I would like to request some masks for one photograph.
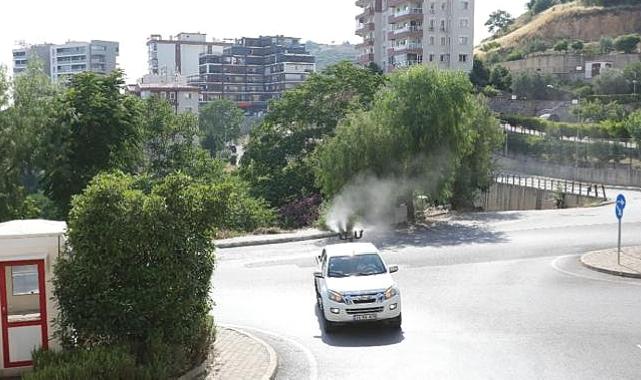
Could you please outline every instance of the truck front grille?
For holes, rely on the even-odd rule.
[[[373,308],[368,308],[350,309],[346,309],[346,313],[350,315],[359,314],[363,314],[378,313],[383,312],[384,308],[385,307],[371,307]]]

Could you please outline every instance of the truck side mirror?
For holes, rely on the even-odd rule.
[[[314,277],[317,278],[322,278],[324,277],[322,273],[323,272],[317,271],[319,272],[314,272]]]

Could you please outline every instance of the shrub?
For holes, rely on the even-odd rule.
[[[615,50],[614,44],[614,40],[611,37],[607,36],[602,36],[599,42],[600,50],[600,52],[605,54],[611,52]]]
[[[135,356],[131,354],[128,348],[124,346],[99,346],[86,349],[78,349],[59,352],[48,350],[38,350],[33,353],[33,373],[27,373],[23,376],[23,380],[72,380],[81,379],[104,380],[141,380],[164,379],[168,377],[167,373],[137,366]]]
[[[569,47],[569,44],[567,40],[560,40],[562,41],[558,41],[554,46],[554,50],[557,51],[567,51]]]
[[[497,89],[490,85],[488,85],[483,88],[482,92],[485,96],[490,97],[494,97],[498,96],[499,92]]]
[[[524,58],[524,55],[522,51],[518,50],[514,50],[507,55],[506,60],[507,61],[514,61],[519,60]]]
[[[197,363],[201,355],[199,347],[207,332],[208,314],[211,308],[209,291],[214,265],[213,229],[223,221],[233,191],[223,186],[196,184],[183,174],[172,174],[148,189],[142,189],[134,177],[119,173],[98,175],[82,194],[74,199],[69,221],[68,243],[72,250],[61,255],[55,268],[53,285],[60,312],[57,332],[66,348],[77,349],[100,345],[124,344],[131,348],[139,363],[166,363],[171,375],[179,374]]]
[[[625,35],[617,37],[614,41],[614,45],[616,49],[625,53],[630,53],[634,52],[634,51],[641,40],[641,36],[638,34],[628,34],[630,35]]]
[[[584,45],[583,41],[577,40],[573,42],[572,43],[570,46],[573,50],[578,51],[579,51],[583,50],[584,46]]]
[[[319,210],[322,200],[321,195],[316,194],[297,200],[295,200],[283,206],[279,210],[279,214],[282,225],[287,228],[297,228],[311,226],[316,222],[319,216]]]
[[[608,69],[598,75],[594,81],[594,87],[595,93],[603,95],[618,94],[627,94],[629,89],[629,84],[620,70],[612,69]]]

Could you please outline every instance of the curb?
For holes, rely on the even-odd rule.
[[[294,236],[266,239],[261,240],[245,241],[231,242],[227,243],[223,242],[219,243],[215,243],[216,248],[222,249],[229,248],[233,248],[266,245],[293,242],[322,239],[338,236],[336,232],[322,232],[314,234],[302,236]]]
[[[641,273],[638,274],[618,271],[604,268],[589,264],[583,259],[587,256],[594,252],[589,252],[584,254],[580,257],[580,261],[582,265],[589,269],[603,273],[623,277],[630,278],[641,279]]]
[[[218,325],[219,327],[227,329],[235,332],[245,336],[253,340],[263,346],[267,350],[269,357],[269,362],[265,374],[258,379],[262,380],[274,380],[276,376],[277,372],[278,364],[278,357],[273,347],[261,339],[248,332],[235,328],[222,325]]]

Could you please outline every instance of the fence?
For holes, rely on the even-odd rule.
[[[547,191],[558,192],[565,194],[569,194],[602,199],[607,199],[605,186],[599,184],[579,182],[571,180],[561,179],[556,179],[533,176],[524,176],[516,174],[500,174],[495,177],[494,182],[502,184],[526,187]]]

